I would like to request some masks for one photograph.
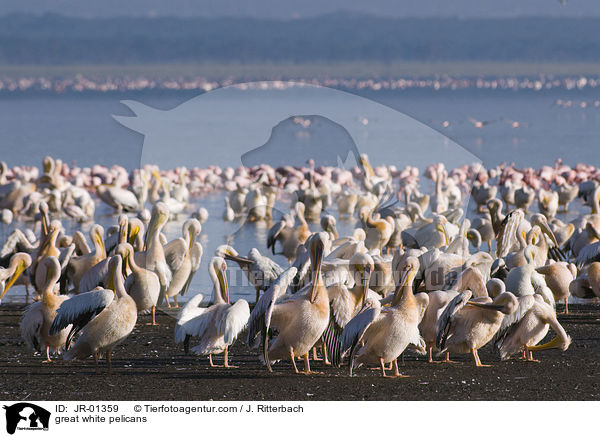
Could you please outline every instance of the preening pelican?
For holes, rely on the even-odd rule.
[[[171,242],[164,247],[164,252],[166,261],[169,266],[172,273],[172,278],[167,289],[164,296],[168,306],[170,307],[169,297],[173,297],[176,309],[178,307],[177,296],[179,294],[184,295],[187,291],[194,275],[200,264],[203,251],[201,244],[195,240],[201,232],[202,227],[198,220],[194,219],[188,219],[183,224],[182,230],[183,238],[179,238]]]
[[[425,309],[414,296],[412,286],[414,278],[419,270],[419,263],[417,258],[409,257],[406,261],[401,278],[396,290],[392,304],[389,308],[379,308],[375,305],[367,307],[351,320],[344,329],[341,336],[341,344],[338,350],[342,353],[350,349],[350,372],[351,376],[355,364],[377,364],[381,366],[382,376],[387,377],[384,364],[393,362],[394,373],[392,377],[402,376],[398,369],[397,358],[411,344],[415,346],[418,352],[425,354],[425,343],[419,332],[418,326]]]
[[[46,359],[43,363],[48,363],[52,361],[50,357],[50,350],[59,351],[63,349],[69,333],[69,325],[65,325],[62,329],[52,332],[50,328],[57,314],[57,310],[61,304],[68,300],[68,296],[64,295],[59,295],[55,289],[61,274],[61,267],[59,262],[56,257],[46,257],[43,261],[46,273],[46,277],[42,291],[42,300],[29,305],[25,311],[20,326],[21,334],[27,345],[36,350],[45,349],[46,355]]]
[[[111,258],[109,263],[110,279],[106,289],[99,289],[75,296],[62,303],[57,311],[57,315],[50,329],[50,335],[56,333],[72,324],[73,326],[67,340],[67,350],[64,354],[64,360],[84,359],[92,355],[97,365],[99,357],[105,353],[109,374],[111,370],[111,355],[114,347],[123,342],[132,331],[137,321],[137,308],[134,300],[125,290],[122,272],[122,260],[120,255],[116,255]],[[69,342],[80,330],[81,334],[76,340],[72,347],[68,348]]]
[[[229,301],[229,291],[225,272],[227,267],[224,259],[220,257],[214,257],[209,264],[209,273],[214,285],[213,292],[213,304],[206,308],[199,307],[203,297],[202,293],[194,296],[180,311],[175,329],[175,343],[183,343],[187,353],[191,337],[199,337],[200,343],[191,350],[198,355],[208,355],[210,366],[215,367],[212,360],[212,354],[224,353],[224,367],[237,367],[229,365],[228,358],[228,348],[234,341],[247,324],[250,313],[247,301],[241,299],[232,305]]]
[[[276,286],[270,287],[268,293],[264,293],[258,301],[250,317],[248,337],[249,343],[253,342],[261,328],[263,332],[264,346],[264,357],[270,372],[272,362],[288,358],[292,361],[296,373],[299,373],[295,361],[295,357],[303,357],[305,366],[304,374],[311,374],[308,352],[321,337],[328,324],[330,312],[328,294],[321,275],[321,267],[325,242],[325,237],[319,232],[310,237],[309,243],[312,277],[312,284],[289,298],[278,300],[281,295],[281,290],[286,291],[275,282]],[[296,273],[295,268],[291,267],[284,275],[286,289]],[[270,326],[279,332],[269,348],[268,332]]]
[[[351,259],[349,265],[350,273],[355,283],[354,287],[348,288],[344,283],[337,283],[330,286],[327,289],[330,302],[330,317],[328,326],[323,335],[324,341],[329,355],[333,357],[339,357],[342,355],[334,349],[339,346],[339,337],[347,323],[359,312],[364,305],[368,297],[378,301],[379,295],[369,289],[370,278],[374,270],[374,263],[373,259],[369,254],[357,253]],[[334,365],[341,364],[334,361]]]
[[[518,316],[499,330],[495,337],[494,346],[499,353],[502,360],[508,359],[511,355],[522,352],[526,361],[538,361],[533,359],[532,352],[556,348],[564,351],[570,346],[571,339],[558,321],[552,303],[553,295],[545,296],[536,293],[530,305],[524,308],[519,308],[517,312]],[[537,345],[546,335],[550,327],[556,332],[556,337],[544,345]]]
[[[9,266],[6,268],[0,268],[0,301],[21,275],[31,264],[32,260],[29,254],[20,252],[13,255],[10,259]]]
[[[438,321],[438,333],[436,341],[436,345],[440,353],[447,351],[451,353],[472,353],[476,367],[489,367],[489,365],[483,365],[478,355],[478,350],[491,340],[500,327],[505,314],[511,314],[516,310],[518,303],[516,297],[510,292],[501,293],[492,301],[488,298],[470,301],[472,294],[471,290],[465,290],[454,298],[447,306]]]
[[[577,272],[575,265],[564,262],[556,262],[551,264],[537,268],[536,271],[544,276],[547,285],[552,292],[555,301],[564,300],[565,306],[565,314],[568,314],[568,299],[570,294],[569,289],[570,283],[575,279]]]
[[[95,265],[106,258],[106,252],[103,241],[104,231],[101,225],[94,224],[90,230],[90,234],[94,247],[94,251],[87,255],[71,258],[67,268],[67,277],[72,283],[75,289],[79,289],[79,283],[84,274]]]

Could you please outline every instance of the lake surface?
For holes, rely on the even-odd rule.
[[[321,111],[347,129],[361,153],[367,152],[373,164],[415,165],[422,168],[426,164],[443,161],[450,167],[479,160],[488,165],[514,161],[519,166],[551,165],[559,157],[569,164],[580,162],[599,166],[600,109],[593,104],[600,99],[596,90],[572,91],[561,90],[530,92],[465,90],[451,91],[414,90],[391,92],[366,92],[359,96],[336,91],[307,89],[274,90],[235,90],[215,95],[211,93],[198,97],[188,93],[102,94],[76,95],[5,94],[0,97],[0,143],[1,157],[9,166],[25,164],[39,166],[43,157],[48,154],[82,166],[119,164],[131,169],[139,166],[140,162],[158,162],[164,169],[180,165],[205,167],[209,165],[238,166],[243,153],[265,144],[273,134],[272,128],[287,115],[320,115]],[[189,213],[203,205],[211,215],[203,227],[201,243],[205,246],[202,264],[192,283],[190,295],[200,292],[210,295],[212,288],[207,272],[207,265],[216,247],[224,242],[233,245],[244,256],[252,246],[266,254],[266,234],[270,225],[263,223],[242,226],[238,223],[226,223],[222,221],[223,195],[216,193],[193,199]],[[120,100],[134,100],[157,110],[133,131],[118,122],[111,115],[133,116],[132,112]],[[106,228],[116,222],[109,209],[100,204],[96,208],[96,220]],[[169,240],[181,236],[181,226],[186,216],[180,215],[179,220],[170,222],[164,229]],[[232,286],[232,299],[242,297],[254,301],[254,290],[244,284]],[[354,221],[337,222],[340,234],[349,234],[356,225]],[[24,224],[16,222],[9,226],[0,225],[2,241],[12,228]],[[16,287],[5,299],[22,299],[22,291]],[[480,128],[475,127],[469,118],[491,122]],[[165,139],[156,133],[166,132],[174,138],[164,147]],[[289,198],[279,200],[278,209],[286,211]],[[67,232],[72,232],[78,225],[64,221]],[[555,103],[560,100],[573,102],[567,109]],[[287,264],[282,257],[275,257],[281,265]],[[513,128],[513,122],[518,122],[521,127]],[[328,210],[338,217],[334,207]]]

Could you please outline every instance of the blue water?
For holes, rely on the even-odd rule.
[[[332,94],[308,94],[296,91],[255,91],[238,91],[210,101],[198,100],[196,107],[188,101],[195,95],[180,93],[141,94],[104,94],[43,96],[34,94],[4,95],[0,100],[0,156],[9,166],[18,164],[39,165],[43,157],[48,154],[82,166],[119,164],[131,169],[151,160],[150,139],[118,123],[111,115],[131,116],[132,112],[119,101],[127,99],[137,101],[170,114],[173,108],[185,108],[184,125],[191,130],[182,133],[177,123],[177,138],[166,149],[161,166],[185,165],[205,167],[209,165],[240,165],[240,154],[265,143],[270,134],[261,123],[287,113],[293,115],[297,103],[302,115],[317,114],[324,107],[345,123],[362,151],[368,152],[373,163],[392,163],[400,167],[408,164],[422,167],[429,163],[444,161],[451,165],[474,162],[478,158],[488,165],[514,161],[518,166],[538,166],[552,163],[560,157],[569,164],[580,162],[599,166],[600,110],[593,106],[564,108],[556,106],[557,99],[592,102],[600,98],[594,90],[579,91],[523,92],[462,90],[437,92],[431,90],[363,93],[369,101]],[[216,193],[193,199],[189,213],[201,205],[208,209],[211,218],[204,224],[201,241],[204,247],[203,262],[192,283],[190,295],[199,292],[209,294],[212,289],[206,269],[215,248],[222,243],[232,244],[244,255],[254,246],[266,253],[265,243],[268,227],[265,223],[240,227],[240,223],[226,223],[222,221],[223,196]],[[97,204],[97,221],[106,227],[117,221],[102,204]],[[169,240],[180,236],[184,214],[178,220],[167,224],[165,231]],[[254,290],[243,283],[232,288],[232,297],[254,298]],[[355,221],[337,222],[341,234],[348,234],[355,226]],[[4,238],[13,227],[26,225],[16,222],[8,227],[0,224],[0,237]],[[469,118],[494,121],[478,130]],[[23,290],[16,287],[6,300],[21,299]],[[283,197],[278,204],[279,210],[285,210],[289,199]],[[71,233],[78,225],[64,221],[66,230]],[[514,129],[507,120],[520,122],[521,127]],[[284,258],[276,257],[279,264],[286,265]],[[401,112],[395,117],[389,107]],[[278,111],[272,110],[273,105],[281,105]],[[142,152],[145,139],[148,147]],[[375,105],[371,100],[387,106]]]

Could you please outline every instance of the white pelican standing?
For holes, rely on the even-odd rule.
[[[198,355],[208,355],[210,366],[215,368],[212,358],[213,354],[224,353],[224,368],[236,367],[229,364],[228,359],[228,348],[234,341],[247,324],[250,313],[247,301],[241,299],[232,305],[229,300],[229,291],[225,272],[227,267],[224,258],[214,256],[209,265],[209,274],[214,284],[212,305],[206,308],[199,307],[203,298],[203,294],[196,295],[183,307],[179,313],[174,335],[176,343],[183,343],[187,353],[190,337],[199,337],[200,343],[191,350]]]
[[[138,312],[143,312],[151,309],[152,319],[152,325],[156,325],[155,310],[158,300],[160,292],[160,281],[155,273],[137,265],[134,258],[134,251],[132,246],[126,242],[117,246],[116,253],[120,255],[124,261],[123,267],[127,270],[127,266],[131,271],[125,281],[124,285],[127,292],[135,301]]]
[[[296,357],[303,357],[305,367],[303,373],[308,375],[316,372],[310,371],[309,352],[321,337],[328,324],[330,312],[328,294],[321,275],[321,267],[326,237],[320,233],[315,233],[309,240],[309,246],[312,277],[312,284],[287,299],[281,299],[281,290],[285,291],[296,273],[295,268],[291,267],[281,276],[285,278],[285,287],[279,287],[277,279],[269,290],[261,296],[250,316],[248,338],[248,344],[253,343],[259,331],[263,330],[264,348],[264,357],[268,370],[272,372],[271,363],[286,358],[290,359],[296,373],[300,373],[295,362]],[[279,332],[269,347],[268,334],[270,326]]]
[[[379,308],[375,305],[367,308],[354,317],[345,327],[341,337],[341,353],[351,348],[350,359],[350,372],[351,376],[355,364],[380,364],[383,377],[401,377],[398,367],[397,359],[410,344],[414,345],[420,353],[425,354],[425,343],[419,332],[418,326],[425,309],[414,296],[412,283],[419,269],[418,259],[414,257],[409,257],[406,262],[390,308]],[[385,372],[385,364],[393,362],[394,375],[387,376]]]
[[[137,309],[134,299],[126,293],[122,272],[122,260],[120,255],[115,255],[110,260],[109,264],[110,278],[106,289],[98,289],[82,294],[74,296],[66,301],[58,308],[57,315],[50,329],[51,335],[63,329],[72,323],[73,327],[69,337],[73,338],[75,334],[81,331],[80,335],[72,346],[64,354],[64,360],[84,359],[92,355],[97,365],[100,356],[106,352],[106,360],[109,374],[111,370],[111,358],[112,350],[129,336],[135,326],[137,319]]]
[[[28,306],[24,313],[20,326],[21,334],[27,345],[36,350],[45,349],[46,355],[46,360],[42,363],[47,363],[52,362],[50,355],[50,349],[58,351],[63,349],[69,333],[68,324],[58,331],[54,332],[50,332],[50,328],[57,314],[57,310],[63,302],[68,301],[68,296],[64,295],[58,295],[56,288],[61,272],[61,267],[59,262],[56,257],[48,257],[43,260],[46,273],[46,279],[42,291],[42,299]]]

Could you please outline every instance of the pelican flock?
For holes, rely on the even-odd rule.
[[[224,354],[223,368],[233,367],[230,350],[235,341],[244,342],[269,371],[281,371],[286,360],[296,373],[313,374],[311,359],[333,368],[347,364],[349,375],[361,375],[360,366],[376,366],[384,377],[401,377],[397,360],[405,354],[426,355],[423,366],[437,362],[436,356],[449,365],[461,354],[470,354],[475,366],[484,367],[478,352],[487,346],[501,361],[513,357],[535,362],[548,349],[567,350],[572,341],[560,322],[573,304],[600,299],[600,170],[588,165],[567,166],[560,161],[536,170],[503,165],[487,169],[478,163],[449,170],[437,163],[421,171],[414,167],[374,166],[364,154],[354,169],[322,167],[310,159],[305,167],[200,168],[165,170],[151,164],[129,172],[120,166],[80,168],[46,156],[40,168],[3,166],[0,200],[4,240],[0,253],[0,300],[12,297],[17,286],[26,286],[27,306],[22,316],[21,333],[26,344],[44,355],[46,366],[60,353],[67,360],[105,357],[110,372],[113,350],[126,356],[128,339],[137,323],[156,324],[156,309],[177,318],[173,340],[216,366],[213,355]],[[216,220],[257,228],[257,246],[240,256],[237,236],[212,235],[203,230]],[[224,210],[210,214],[202,202],[209,193],[222,193]],[[197,290],[192,279],[209,274],[213,290]],[[252,303],[230,292],[230,278],[252,298]],[[201,267],[207,239],[216,243],[216,249]],[[103,226],[97,221],[100,207],[109,212]],[[304,360],[302,372],[295,361]],[[157,325],[155,333],[168,329]]]

